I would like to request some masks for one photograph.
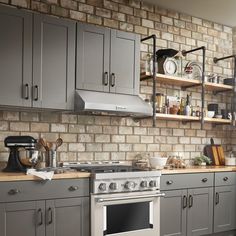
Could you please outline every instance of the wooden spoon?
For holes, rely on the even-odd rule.
[[[59,147],[63,144],[63,140],[60,138],[59,137],[56,141],[56,149],[55,150],[59,149],[57,148]]]

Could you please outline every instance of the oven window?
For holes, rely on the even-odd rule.
[[[146,229],[153,228],[153,225],[149,223],[153,220],[150,219],[150,202],[141,202],[137,203],[133,203],[116,205],[112,205],[106,206],[106,231],[104,231],[104,235],[106,235],[125,232],[143,229]]]

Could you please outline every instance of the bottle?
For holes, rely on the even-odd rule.
[[[188,94],[187,96],[185,110],[185,115],[187,116],[191,116],[191,110],[190,101],[190,97]]]
[[[148,53],[146,58],[145,65],[145,72],[147,73],[151,73],[150,63],[151,61],[151,55],[149,54]]]
[[[179,115],[184,115],[184,100],[182,97],[181,100],[179,108],[179,113],[178,111]]]

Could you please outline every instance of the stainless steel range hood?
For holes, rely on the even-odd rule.
[[[152,116],[152,107],[141,99],[139,96],[131,95],[117,94],[111,93],[99,92],[83,90],[76,90],[75,95],[75,112],[86,112],[99,114],[100,113],[104,113],[117,115],[128,116],[137,116],[135,117],[144,116]]]

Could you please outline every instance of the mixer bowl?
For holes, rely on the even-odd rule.
[[[20,161],[22,165],[29,167],[33,167],[36,166],[39,161],[39,151],[34,149],[20,149],[18,150],[19,152],[19,161]]]

